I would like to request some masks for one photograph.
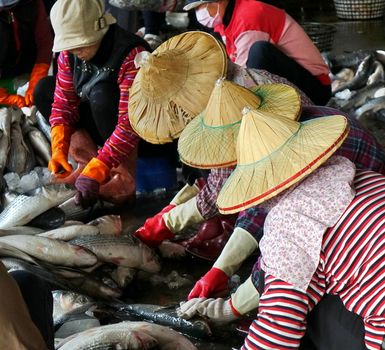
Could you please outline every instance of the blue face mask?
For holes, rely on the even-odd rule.
[[[206,27],[213,28],[218,25],[222,23],[222,19],[219,13],[219,7],[217,3],[217,12],[215,16],[211,17],[207,8],[207,6],[203,7],[204,8],[199,8],[195,11],[197,20],[199,23]]]

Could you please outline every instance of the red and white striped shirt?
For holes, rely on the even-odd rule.
[[[133,82],[138,70],[134,64],[134,58],[140,52],[145,50],[141,47],[136,47],[130,51],[129,55],[124,60],[119,71],[117,82],[120,90],[120,96],[118,116],[118,121],[114,131],[106,141],[103,147],[99,150],[97,158],[102,161],[111,168],[118,166],[123,159],[134,149],[140,139],[131,126],[128,115],[128,111],[129,89]],[[58,69],[54,99],[50,120],[51,126],[62,125],[74,126],[77,122],[79,118],[78,107],[81,99],[77,96],[73,82],[73,76],[69,58],[69,54],[66,50],[60,53],[58,60]]]
[[[325,293],[339,296],[348,310],[354,312],[363,318],[365,329],[365,343],[368,349],[375,350],[380,350],[385,334],[385,176],[369,171],[357,170],[354,183],[356,191],[356,196],[333,228],[327,230],[323,238],[319,264],[305,293],[287,282],[267,274],[265,282],[265,288],[260,300],[260,304],[257,318],[250,327],[243,349],[299,349],[300,341],[306,330],[306,316],[320,300]]]

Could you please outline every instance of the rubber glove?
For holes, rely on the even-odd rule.
[[[11,106],[16,106],[20,108],[25,107],[26,105],[25,98],[22,96],[14,94],[9,94],[6,89],[2,88],[0,88],[0,105]]]
[[[30,76],[28,88],[25,95],[25,102],[27,106],[32,106],[34,102],[33,95],[36,85],[39,81],[42,78],[47,76],[49,68],[49,65],[45,63],[36,63],[33,68]]]
[[[232,294],[230,299],[225,300],[221,298],[214,299],[212,298],[208,299],[204,298],[194,298],[181,304],[177,310],[178,316],[188,319],[196,315],[207,316],[213,323],[226,323],[231,322],[256,309],[259,305],[260,295],[257,289],[254,285],[251,276],[243,283],[239,286],[235,293]]]
[[[85,208],[92,206],[97,201],[99,197],[99,193],[100,185],[104,184],[107,180],[110,172],[110,168],[103,162],[97,158],[92,158],[83,170],[75,182],[75,186],[77,190],[75,197],[75,203]]]
[[[191,291],[188,296],[188,300],[200,297],[200,298],[205,297],[211,296],[217,293],[220,293],[228,289],[229,276],[220,269],[213,267],[196,283],[194,287]]]
[[[239,267],[244,260],[257,248],[258,243],[250,233],[240,227],[236,227],[229,240],[225,246],[222,252],[214,264],[212,269],[207,272],[195,285],[189,294],[188,299],[199,297],[209,297],[226,289],[229,279],[232,275]]]
[[[142,242],[151,247],[157,247],[165,240],[174,237],[174,233],[169,230],[165,223],[162,215],[176,207],[170,204],[166,207],[160,212],[154,216],[146,220],[143,226],[136,230],[134,234],[135,237],[139,238]]]
[[[196,196],[183,203],[176,206],[165,213],[159,213],[152,218],[147,219],[144,225],[135,232],[134,235],[148,245],[152,247],[158,247],[163,241],[174,237],[176,233],[191,225],[204,221],[204,220],[199,211],[196,204]]]
[[[198,187],[193,185],[194,186],[185,185],[174,197],[169,204],[165,207],[158,213],[152,217],[147,219],[144,225],[137,230],[134,235],[150,246],[158,246],[163,240],[168,238],[172,238],[174,235],[169,233],[169,230],[166,228],[160,228],[163,223],[163,214],[167,213],[178,205],[184,203],[188,200],[195,196],[199,191]],[[161,240],[159,244],[151,239],[154,228],[165,231],[167,237],[163,239],[162,235],[158,238]]]
[[[180,307],[177,311],[178,315],[183,318],[188,319],[196,315],[207,317],[210,321],[214,323],[219,324],[229,323],[239,318],[241,315],[236,312],[232,307],[230,298],[226,300],[221,298],[214,299],[212,298],[208,299],[204,298],[195,298],[197,299],[192,299],[186,303],[182,303]]]
[[[72,171],[72,166],[68,162],[68,153],[72,131],[71,127],[64,125],[57,125],[51,128],[51,142],[52,156],[50,161],[48,165],[48,169],[54,174],[58,177],[65,177],[69,175]]]

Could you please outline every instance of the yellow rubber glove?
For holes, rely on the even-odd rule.
[[[40,79],[48,75],[49,65],[45,63],[36,63],[33,68],[30,76],[29,85],[27,91],[25,95],[25,102],[27,106],[32,106],[34,102],[33,98],[33,94],[37,83],[38,83]]]
[[[51,142],[52,156],[50,161],[48,165],[48,169],[54,174],[58,177],[65,177],[69,175],[72,171],[72,166],[68,162],[68,153],[72,131],[71,127],[64,125],[55,125],[51,130]]]
[[[16,106],[20,108],[24,107],[26,106],[25,99],[23,96],[13,94],[9,94],[6,89],[2,88],[0,88],[0,105],[11,106]]]

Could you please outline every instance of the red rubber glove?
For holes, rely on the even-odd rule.
[[[174,205],[170,204],[161,210],[162,211],[152,217],[147,219],[142,227],[138,228],[134,235],[147,245],[151,247],[156,247],[160,245],[164,240],[171,238],[176,235],[168,229],[163,219],[163,214],[168,212],[176,206]]]
[[[228,285],[229,277],[221,270],[217,268],[213,267],[197,282],[189,294],[187,299],[189,300],[193,298],[207,298],[225,290],[228,289]]]
[[[7,90],[3,88],[0,88],[0,105],[12,106],[16,106],[20,108],[25,107],[26,105],[25,98],[22,96],[14,94],[8,94]]]

